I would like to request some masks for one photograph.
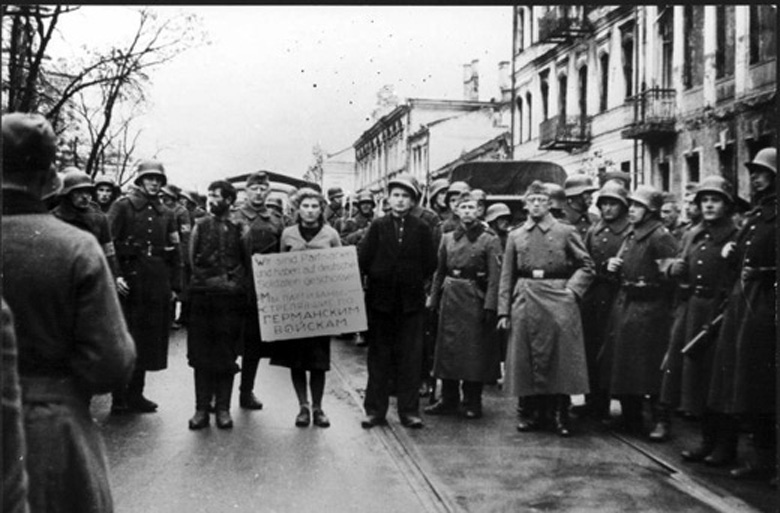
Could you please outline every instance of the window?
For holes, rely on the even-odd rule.
[[[532,119],[532,95],[529,91],[526,95],[526,106],[528,122],[527,123],[527,136],[526,141],[530,141],[532,137],[533,128]]]
[[[673,20],[674,12],[672,7],[665,7],[662,13],[659,17],[659,36],[661,43],[661,59],[660,66],[661,86],[664,88],[672,88],[672,70],[673,28]]]
[[[584,117],[588,115],[587,106],[587,80],[588,68],[586,64],[579,69],[579,105],[580,115]]]
[[[599,108],[599,112],[605,112],[608,107],[608,91],[609,69],[609,53],[602,53],[599,60],[600,62],[600,89]]]
[[[518,53],[524,49],[525,23],[525,9],[519,6],[517,14],[517,30],[516,53]]]
[[[631,169],[631,162],[629,161],[622,161],[620,165],[621,171],[626,173],[630,173]]]
[[[664,191],[670,191],[670,166],[668,162],[659,162],[658,167],[661,184],[661,189]]]
[[[687,183],[694,182],[698,183],[700,179],[699,154],[698,152],[694,152],[685,158],[687,166]]]
[[[683,22],[685,38],[683,43],[684,47],[683,85],[687,89],[703,84],[704,55],[703,54],[703,39],[704,5],[685,5],[683,11],[684,18]]]
[[[634,68],[633,64],[634,54],[633,24],[628,24],[632,26],[622,28],[622,43],[621,47],[622,51],[623,66],[623,70],[625,86],[625,97],[627,98],[633,95],[633,80]]]
[[[540,91],[542,103],[542,120],[548,119],[549,105],[549,70],[544,70],[540,75]]]
[[[558,94],[559,92],[558,105],[560,117],[561,116],[565,118],[567,111],[567,105],[566,101],[568,82],[566,74],[559,75],[558,84],[559,87]]]
[[[754,64],[772,59],[776,56],[776,19],[777,13],[775,5],[751,5],[749,9],[749,29],[750,33],[749,56],[749,63]]]
[[[524,118],[523,105],[523,101],[521,97],[516,98],[517,112],[516,116],[517,122],[517,139],[521,144],[524,140],[523,135],[523,124]]]
[[[735,191],[738,190],[738,176],[736,168],[736,164],[734,148],[734,144],[726,144],[719,152],[719,166],[720,175],[730,181]]]
[[[716,74],[716,78],[723,78],[729,76],[733,76],[734,72],[735,27],[735,20],[734,15],[735,9],[733,5],[727,6],[721,5],[716,7],[716,37],[715,41],[717,46],[715,56]]]

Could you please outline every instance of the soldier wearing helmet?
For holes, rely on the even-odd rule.
[[[721,255],[724,246],[736,238],[737,229],[730,215],[734,199],[730,183],[720,176],[708,176],[697,188],[695,197],[704,219],[683,235],[681,254],[668,265],[667,272],[678,285],[674,321],[671,329],[661,390],[660,405],[668,411],[677,409],[685,414],[701,418],[701,439],[698,447],[689,447],[681,453],[684,460],[714,462],[726,454],[736,454],[736,433],[731,428],[730,418],[707,411],[706,404],[712,372],[713,345],[682,355],[681,351],[698,333],[702,326],[708,325],[717,314],[733,283],[735,276],[727,262]],[[668,439],[671,432],[671,415],[658,425],[650,437],[662,441]]]
[[[589,227],[598,220],[598,216],[589,211],[592,201],[592,193],[599,189],[594,186],[591,178],[587,175],[579,173],[568,177],[565,181],[564,188],[566,199],[566,203],[563,210],[566,216],[568,223],[574,226],[583,239]]]
[[[342,242],[345,245],[357,245],[365,234],[369,225],[374,217],[374,210],[376,203],[371,192],[366,190],[360,192],[356,195],[357,213],[345,221],[341,234]]]
[[[446,194],[450,185],[448,180],[445,178],[440,178],[431,183],[429,191],[429,198],[428,202],[431,209],[436,212],[442,222],[444,222],[449,215],[450,212],[449,207],[446,201]]]
[[[410,428],[420,428],[424,425],[419,414],[419,391],[422,365],[423,327],[425,316],[425,283],[430,279],[436,266],[436,256],[431,229],[422,219],[410,214],[413,206],[419,199],[420,191],[411,176],[401,175],[388,181],[388,196],[391,210],[389,214],[373,221],[358,247],[358,255],[361,272],[367,278],[366,301],[368,312],[369,339],[368,356],[368,379],[364,404],[366,416],[361,423],[364,428],[385,424],[390,392],[387,384],[395,377],[398,415],[403,425]]]
[[[486,209],[485,220],[489,226],[498,236],[501,244],[502,252],[505,247],[508,233],[510,229],[511,218],[512,214],[508,206],[504,203],[499,202],[491,205]]]
[[[777,266],[776,241],[777,235],[776,148],[772,147],[760,150],[752,160],[744,165],[749,169],[754,208],[747,214],[734,242],[727,244],[722,252],[737,277],[730,294],[716,343],[712,378],[707,406],[716,412],[728,415],[733,419],[736,414],[747,423],[752,439],[753,454],[739,467],[730,471],[733,478],[776,479],[777,471],[775,458],[776,438],[775,424],[776,412],[776,381],[777,375],[775,355],[777,340],[776,309],[776,286]],[[732,463],[735,458],[728,458],[725,463]]]
[[[556,183],[548,182],[543,184],[548,188],[550,196],[550,212],[553,217],[558,220],[568,224],[569,222],[564,209],[566,205],[566,196],[564,188]]]
[[[94,180],[94,200],[103,212],[107,214],[108,210],[113,202],[120,196],[120,189],[113,180],[105,175],[102,176]]]
[[[450,212],[450,217],[441,223],[441,233],[443,234],[454,230],[458,225],[459,221],[457,217],[457,205],[461,194],[471,191],[471,187],[465,182],[461,181],[457,181],[450,184],[445,196],[445,200]]]
[[[617,255],[607,260],[606,269],[621,284],[610,317],[610,329],[603,352],[601,380],[603,388],[613,397],[621,401],[622,427],[632,434],[648,435],[643,425],[642,409],[644,396],[650,396],[655,427],[667,420],[667,412],[658,405],[660,382],[658,371],[664,357],[671,326],[671,302],[674,288],[661,265],[677,255],[679,243],[664,226],[659,216],[664,194],[650,185],[641,185],[628,197],[629,205],[628,217],[631,227]]]
[[[119,270],[112,234],[110,230],[108,218],[91,199],[94,187],[91,179],[86,173],[75,167],[68,167],[62,172],[63,188],[60,194],[60,201],[57,207],[52,210],[52,214],[64,221],[92,233],[96,237],[108,261],[113,275],[117,277]]]
[[[606,182],[598,192],[596,203],[601,213],[600,220],[587,231],[584,241],[586,248],[594,261],[596,278],[583,297],[581,308],[584,340],[590,388],[590,393],[585,396],[585,401],[583,405],[573,407],[572,411],[580,417],[590,417],[603,420],[609,417],[610,398],[601,387],[598,362],[598,355],[604,343],[609,315],[618,291],[618,283],[613,274],[607,272],[606,265],[609,258],[616,256],[620,247],[629,231],[630,225],[627,215],[628,211],[628,192],[620,181],[612,180]]]
[[[344,193],[341,187],[332,187],[327,190],[328,204],[325,209],[325,220],[338,232],[347,216],[345,208],[343,204]]]
[[[161,188],[167,184],[164,166],[160,162],[148,160],[138,163],[134,188],[126,195],[116,200],[109,209],[108,215],[120,268],[116,283],[130,331],[135,341],[138,354],[135,371],[127,388],[114,394],[111,412],[118,414],[129,411],[147,413],[156,412],[158,405],[144,396],[146,372],[167,369],[172,294],[182,291],[182,260],[179,231],[173,211],[164,206],[160,197]]]

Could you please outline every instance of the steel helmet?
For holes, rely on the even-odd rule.
[[[750,172],[765,170],[770,171],[776,176],[776,148],[772,147],[768,147],[759,151],[751,162],[747,162],[745,165]]]
[[[181,189],[175,185],[171,184],[168,184],[161,189],[161,192],[166,195],[173,198],[177,201],[181,193]]]
[[[598,192],[598,198],[595,204],[598,206],[601,199],[606,198],[614,199],[620,202],[625,206],[628,207],[628,192],[625,187],[622,186],[621,182],[615,180],[611,180],[606,182],[602,188]]]
[[[43,115],[14,112],[2,115],[2,161],[4,173],[25,173],[29,171],[47,171],[56,158],[57,146],[57,138],[49,121]]]
[[[161,177],[163,186],[167,185],[167,179],[163,165],[159,162],[151,160],[147,160],[139,163],[137,169],[137,175],[134,184],[139,185],[142,178],[146,176],[156,175]]]
[[[415,200],[419,199],[420,193],[419,188],[415,179],[411,175],[405,174],[401,174],[389,180],[387,185],[388,193],[392,187],[397,186],[402,187],[406,189],[411,193]]]
[[[511,216],[511,211],[507,205],[503,203],[496,203],[489,206],[486,211],[485,217],[485,221],[489,223],[503,216]]]
[[[478,202],[486,202],[487,200],[487,195],[485,191],[481,189],[473,189],[471,192],[472,199]]]
[[[95,179],[93,183],[96,188],[100,185],[107,185],[113,187],[111,188],[116,188],[116,184],[114,180],[106,175],[101,175],[100,177]]]
[[[550,182],[545,182],[543,185],[548,191],[553,208],[563,208],[566,202],[566,195],[563,187],[556,183]]]
[[[197,192],[193,191],[182,190],[180,194],[183,197],[189,201],[196,204],[198,203]]]
[[[430,190],[430,199],[434,198],[437,194],[443,191],[448,189],[450,185],[448,180],[445,178],[440,178],[431,183]]]
[[[446,196],[448,199],[451,195],[455,195],[459,196],[465,192],[470,192],[471,188],[466,182],[460,181],[456,181],[449,185],[449,187],[447,191]]]
[[[601,178],[602,186],[611,180],[618,180],[622,182],[627,191],[630,186],[631,180],[631,174],[624,171],[614,170],[605,172]]]
[[[360,204],[361,203],[370,203],[373,205],[377,205],[374,198],[370,191],[362,191],[357,194],[356,199],[356,203]]]
[[[92,180],[87,174],[76,167],[70,167],[64,168],[62,175],[63,186],[60,195],[64,196],[68,195],[71,191],[79,189],[88,189],[92,190],[94,187]]]
[[[732,184],[722,176],[714,175],[704,178],[696,191],[694,201],[699,204],[701,195],[708,193],[716,193],[724,196],[728,203],[734,203]]]
[[[583,173],[579,173],[567,177],[564,184],[565,196],[570,197],[577,196],[586,192],[593,192],[599,189],[594,186],[591,177]]]
[[[327,192],[328,200],[332,200],[337,197],[343,197],[344,193],[341,187],[330,187]]]
[[[266,207],[274,207],[278,208],[280,212],[283,210],[283,202],[281,198],[277,196],[271,196],[273,197],[268,197],[265,202]]]
[[[664,202],[664,194],[653,186],[643,184],[637,187],[629,196],[629,201],[640,203],[650,211],[655,213],[659,212]]]

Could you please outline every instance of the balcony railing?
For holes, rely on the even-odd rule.
[[[539,20],[539,42],[565,42],[588,34],[592,28],[585,15],[585,10],[583,6],[555,6],[543,15]]]
[[[540,149],[554,150],[559,149],[568,150],[589,144],[591,137],[591,128],[590,119],[585,116],[557,116],[546,120],[540,124],[540,141],[539,145]]]
[[[651,88],[627,100],[632,104],[633,118],[629,123],[628,127],[621,132],[622,139],[637,139],[648,140],[661,139],[673,136],[676,132],[675,125],[676,91],[672,89]]]

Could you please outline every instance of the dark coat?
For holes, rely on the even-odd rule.
[[[618,255],[624,260],[620,272],[620,288],[610,316],[608,331],[599,364],[602,388],[614,395],[626,394],[631,395],[659,394],[661,380],[660,366],[667,348],[672,318],[671,302],[673,287],[661,270],[661,264],[664,260],[673,258],[678,252],[678,245],[676,240],[663,225],[660,220],[651,219],[631,228]]]
[[[496,312],[500,266],[500,245],[498,237],[478,223],[467,232],[464,227],[443,236],[439,250],[438,267],[434,276],[431,294],[432,307],[439,310],[439,318],[434,360],[433,374],[435,378],[483,382],[490,382],[500,378],[500,340],[492,334],[495,328],[495,315],[486,315],[486,311]],[[489,319],[494,325],[487,325]]]
[[[96,237],[107,258],[113,275],[116,276],[119,272],[119,268],[112,236],[107,215],[104,213],[96,203],[91,205],[86,211],[82,211],[75,209],[69,201],[63,200],[56,208],[52,210],[52,214],[64,221],[68,223],[91,233]]]
[[[425,281],[430,278],[436,267],[436,251],[434,247],[431,231],[427,224],[413,215],[404,216],[404,230],[402,242],[399,244],[395,231],[393,215],[390,214],[377,219],[371,224],[367,233],[358,246],[358,256],[361,273],[367,277],[367,285],[366,300],[367,308],[389,313],[400,311],[408,313],[425,310]]]
[[[188,330],[188,361],[191,367],[225,373],[237,372],[238,368],[236,361],[241,349],[241,331],[247,292],[248,274],[242,246],[240,226],[226,219],[219,219],[213,216],[208,216],[198,220],[190,238],[189,257],[192,273],[190,285],[192,314]]]
[[[564,206],[562,211],[567,223],[575,227],[581,238],[584,240],[589,229],[599,221],[599,216],[596,215],[586,210],[585,212],[580,212],[574,209],[567,203]]]
[[[373,215],[372,217],[365,216],[362,212],[358,212],[356,215],[346,220],[340,233],[343,245],[357,245],[363,237],[367,231],[369,226],[373,219]]]
[[[106,393],[126,384],[133,369],[135,349],[124,319],[107,261],[95,238],[81,229],[66,224],[45,211],[40,201],[24,194],[4,190],[2,224],[3,294],[13,312],[19,355],[18,364],[23,396],[25,431],[28,450],[29,498],[32,511],[75,512],[109,512],[113,510],[103,443],[99,431],[89,412],[89,399],[92,394]]]
[[[118,199],[110,208],[108,216],[119,262],[121,276],[125,278],[130,288],[129,296],[121,298],[126,318],[138,350],[137,369],[150,371],[165,369],[167,364],[171,310],[171,290],[180,291],[182,287],[182,265],[179,233],[173,211],[162,204],[159,198],[151,198],[136,187],[127,195]]]
[[[525,224],[509,233],[503,260],[499,289],[498,316],[512,316],[506,360],[506,388],[511,395],[522,396],[542,394],[581,394],[589,391],[581,321],[578,303],[593,279],[593,263],[575,229],[570,225],[559,222],[549,214],[537,223],[529,218]]]
[[[761,201],[757,207],[748,214],[736,240],[736,250],[731,261],[739,275],[729,296],[728,304],[715,349],[714,364],[708,404],[711,408],[720,412],[735,414],[774,414],[776,409],[776,354],[777,334],[775,310],[776,306],[776,266],[777,200],[774,193]]]
[[[725,218],[714,224],[700,223],[683,236],[683,246],[679,259],[686,264],[687,273],[676,279],[679,284],[677,293],[679,303],[676,307],[666,359],[667,365],[664,370],[661,392],[661,402],[697,415],[704,414],[709,388],[714,350],[714,341],[709,340],[702,343],[703,349],[683,355],[679,351],[714,319],[733,283],[734,273],[730,271],[727,261],[720,255],[724,245],[735,238],[737,229],[730,218]]]

